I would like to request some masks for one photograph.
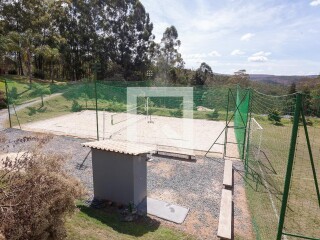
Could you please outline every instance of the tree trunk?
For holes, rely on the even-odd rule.
[[[29,47],[27,50],[27,59],[28,71],[30,86],[31,84],[32,79],[31,66],[31,52]]]
[[[18,55],[18,63],[19,67],[18,65],[20,74],[21,75],[23,76],[24,75],[22,61],[21,53],[19,50]]]

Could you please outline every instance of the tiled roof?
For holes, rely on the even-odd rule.
[[[151,153],[149,152],[155,151],[155,149],[149,146],[143,145],[145,144],[140,144],[123,141],[107,140],[102,140],[104,141],[99,141],[83,143],[82,145],[86,147],[90,147],[96,149],[108,151],[121,153],[131,155],[137,155],[147,153]]]

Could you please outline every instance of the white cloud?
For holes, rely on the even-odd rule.
[[[310,4],[312,6],[319,6],[320,4],[320,0],[313,0],[315,1],[311,1]]]
[[[320,37],[320,33],[315,26],[320,25],[320,15],[315,9],[320,0],[292,1],[270,1],[266,0],[245,2],[228,0],[221,4],[217,1],[207,0],[201,0],[189,1],[187,5],[185,0],[141,0],[150,16],[154,26],[153,32],[156,36],[156,41],[159,42],[166,27],[173,25],[177,28],[182,45],[179,50],[188,68],[197,68],[204,61],[215,67],[215,72],[230,73],[234,70],[242,69],[251,70],[261,69],[265,73],[296,74],[298,69],[307,73],[314,71],[319,71],[319,57],[314,49],[319,49],[320,45],[319,41],[313,41]],[[259,49],[266,49],[274,54],[256,55]],[[286,64],[288,59],[296,59],[293,66]],[[215,53],[208,55],[213,50],[217,50],[221,57],[216,57]],[[287,56],[286,61],[277,59],[278,56]],[[233,50],[246,51],[243,56]],[[250,53],[248,46],[250,42]]]
[[[251,56],[270,56],[271,54],[271,52],[267,52],[261,51],[256,53],[255,53]]]
[[[233,50],[230,54],[230,55],[235,56],[237,56],[245,54],[245,52],[238,49]]]
[[[269,56],[272,54],[269,52],[268,52],[261,51],[253,54],[249,57],[248,56],[248,61],[251,62],[267,62],[269,60],[268,57]]]
[[[219,52],[214,50],[215,51],[210,52],[208,55],[212,57],[220,57],[221,55]]]
[[[246,33],[248,34],[244,34],[240,39],[242,41],[248,41],[253,37],[256,35],[252,33]]]

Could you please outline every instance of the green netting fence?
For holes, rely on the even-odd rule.
[[[248,123],[246,158],[246,192],[255,232],[256,239],[320,239],[320,206],[316,187],[319,180],[320,169],[319,140],[320,133],[319,108],[317,97],[311,100],[299,94],[280,96],[268,96],[253,90],[251,97],[251,116]],[[302,113],[304,113],[306,121],[302,121]],[[312,162],[310,156],[310,152],[314,153]],[[301,114],[296,115],[299,108],[301,108]],[[306,129],[310,133],[306,139]],[[309,150],[307,138],[310,142]]]
[[[155,82],[145,81],[134,82],[112,81],[94,81],[90,80],[78,82],[63,82],[59,83],[41,82],[35,82],[30,85],[28,82],[7,80],[8,96],[11,118],[6,124],[16,128],[28,129],[31,124],[44,120],[48,122],[53,118],[62,117],[67,114],[86,111],[88,116],[83,120],[91,124],[90,129],[79,122],[71,122],[64,126],[56,127],[56,132],[65,132],[73,137],[76,133],[74,129],[80,130],[87,133],[83,137],[97,138],[103,136],[103,112],[116,113],[125,113],[130,106],[127,105],[127,90],[131,87],[165,87]],[[226,107],[228,87],[216,85],[218,86],[193,86],[193,94],[194,118],[198,119],[215,120],[224,120],[227,112]],[[154,115],[182,118],[183,101],[182,97],[150,97],[148,100],[150,113]],[[166,84],[166,87],[178,87],[180,86]],[[91,128],[97,129],[94,137]],[[139,109],[139,113],[145,113],[144,109]],[[144,99],[138,99],[143,104]]]
[[[277,239],[278,231],[283,239],[295,239],[291,235],[307,237],[313,239],[320,239],[319,207],[315,181],[320,177],[320,97],[304,97],[301,102],[302,110],[306,119],[304,123],[301,113],[298,117],[297,138],[296,144],[292,144],[295,114],[297,103],[297,94],[282,96],[270,96],[248,89],[217,85],[218,86],[193,86],[193,118],[217,121],[226,121],[235,133],[236,143],[239,149],[239,156],[244,160],[246,185],[246,192],[256,239]],[[154,83],[146,81],[136,82],[115,82],[89,81],[69,83],[61,83],[39,82],[31,86],[27,83],[12,81],[7,81],[7,91],[11,120],[7,122],[7,127],[11,123],[12,127],[21,128],[27,130],[36,122],[43,130],[52,119],[60,117],[62,122],[65,116],[70,113],[79,114],[79,120],[72,122],[66,122],[62,125],[56,124],[54,131],[66,135],[76,136],[79,131],[83,132],[82,138],[103,138],[103,115],[105,111],[110,114],[128,111],[127,96],[128,87],[161,87]],[[176,97],[151,97],[149,101],[151,114],[155,115],[175,117],[183,117],[181,110],[182,98]],[[288,155],[293,148],[294,154],[292,160],[292,172],[288,175]],[[139,114],[146,114],[143,107],[146,100],[142,98],[138,100]],[[313,154],[313,166],[310,161],[310,147]],[[305,126],[311,143],[307,144]],[[279,224],[282,220],[283,226],[279,231]],[[284,207],[284,196],[288,199]],[[288,183],[288,176],[292,178]]]

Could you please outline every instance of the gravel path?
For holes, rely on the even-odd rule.
[[[223,160],[208,158],[198,158],[196,162],[180,161],[167,158],[163,158],[153,157],[152,161],[148,162],[148,196],[154,198],[159,199],[186,207],[190,209],[190,211],[185,222],[181,225],[171,223],[161,220],[162,223],[182,230],[199,237],[199,239],[215,239],[218,221],[220,205],[223,174]],[[68,172],[81,180],[92,196],[93,189],[92,182],[92,166],[90,149],[81,146],[81,142],[86,142],[87,140],[61,136],[52,136],[52,138],[40,151],[46,154],[63,154],[66,158],[66,168]],[[240,231],[246,231],[246,228],[251,228],[250,221],[248,217],[243,184],[243,179],[239,175],[236,179],[237,183],[240,187],[235,190],[235,198],[242,204],[238,206],[235,202],[235,218],[242,226],[245,222],[249,222],[247,227],[242,227]],[[27,136],[40,135],[35,133],[12,129],[8,129],[0,132],[0,137],[4,135],[8,142]],[[28,151],[34,146],[34,142],[30,141],[28,142],[14,145],[11,148],[5,147],[4,152],[9,152]],[[235,164],[238,171],[242,171],[242,163]],[[85,158],[85,163],[82,169],[77,168]]]

